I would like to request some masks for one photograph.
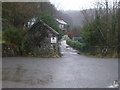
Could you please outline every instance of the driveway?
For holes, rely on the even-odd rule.
[[[105,88],[112,84],[113,80],[118,80],[118,59],[107,59],[93,58],[87,57],[83,55],[77,54],[76,50],[73,49],[69,47],[70,48],[66,48],[66,46],[68,47],[65,40],[64,39],[61,43],[61,53],[64,55],[60,58],[49,58],[29,57],[7,57],[3,58],[3,85],[2,83],[3,88]]]

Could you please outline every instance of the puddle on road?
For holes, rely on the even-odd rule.
[[[43,85],[53,82],[53,78],[52,75],[45,75],[45,76],[41,78],[37,78],[34,76],[35,77],[31,76],[33,77],[27,77],[23,80],[20,81],[28,84],[33,85],[34,85],[38,84]]]
[[[49,73],[47,74],[43,72],[42,71],[40,75],[40,72],[37,70],[32,71],[24,69],[22,66],[18,65],[15,69],[9,67],[7,68],[3,68],[2,73],[2,80],[5,81],[7,81],[18,82],[27,84],[32,85],[40,84],[43,85],[53,82],[53,76],[50,74]],[[4,82],[2,83],[5,84]]]
[[[61,54],[79,54],[76,52],[61,52]]]
[[[24,74],[27,70],[23,69],[24,68],[20,65],[16,65],[18,66],[14,69],[9,67],[7,68],[3,68],[2,73],[2,80],[5,81],[15,81],[19,82],[21,78],[22,78]]]

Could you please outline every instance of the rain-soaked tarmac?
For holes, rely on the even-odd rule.
[[[2,59],[3,61],[3,75],[2,79],[3,79],[2,87],[5,88],[106,88],[110,85],[112,84],[113,80],[117,80],[118,78],[118,60],[116,59],[107,59],[93,58],[87,57],[79,54],[78,55],[76,50],[74,50],[68,46],[66,45],[66,41],[62,41],[61,44],[61,52],[63,55],[62,57],[58,58],[48,58],[28,57],[6,57]]]

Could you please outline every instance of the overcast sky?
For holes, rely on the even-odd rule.
[[[98,0],[50,0],[51,3],[54,4],[55,6],[58,10],[82,10],[82,9],[89,9],[89,8],[94,8],[94,3],[97,2]],[[113,0],[109,0],[109,2],[112,2]],[[101,0],[99,0],[100,2]],[[115,1],[115,0],[114,1]]]

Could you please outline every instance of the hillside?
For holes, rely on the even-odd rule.
[[[73,23],[72,27],[82,27],[84,25],[85,15],[84,17],[83,13],[87,13],[88,16],[85,16],[89,18],[93,13],[93,15],[94,17],[95,9],[86,9],[88,10],[77,11],[73,10],[69,11],[63,11],[63,13],[67,14],[67,16],[68,14],[71,19]]]

